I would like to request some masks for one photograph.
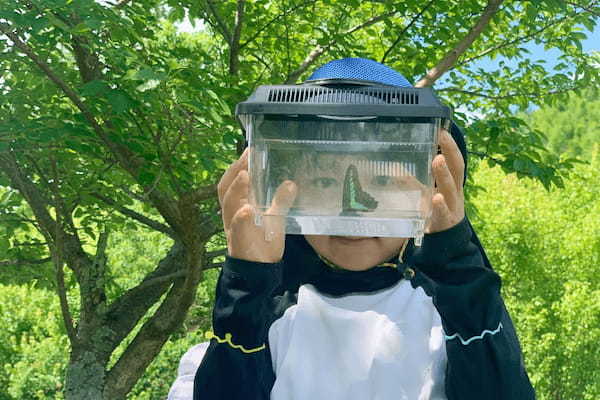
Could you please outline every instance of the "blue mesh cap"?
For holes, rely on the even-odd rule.
[[[308,78],[306,82],[327,80],[331,79],[338,80],[351,80],[363,81],[391,86],[404,87],[412,87],[412,85],[408,82],[404,76],[392,69],[382,64],[372,60],[361,58],[344,58],[346,59],[334,60],[320,67]]]

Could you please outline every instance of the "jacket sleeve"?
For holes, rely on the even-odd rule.
[[[273,314],[271,304],[274,292],[280,283],[281,267],[279,263],[270,264],[253,262],[227,257],[217,284],[215,305],[213,312],[213,332],[209,347],[196,373],[194,381],[194,399],[226,400],[249,399],[268,399],[275,379],[268,344],[268,331],[273,319]]]
[[[522,354],[513,324],[508,314],[500,294],[501,278],[489,267],[485,266],[480,248],[474,244],[472,231],[466,217],[461,223],[446,231],[425,236],[421,247],[414,251],[410,261],[418,272],[413,280],[413,284],[421,285],[431,297],[441,317],[446,341],[447,363],[445,379],[446,397],[450,400],[528,400],[535,399],[535,394],[525,370]]]

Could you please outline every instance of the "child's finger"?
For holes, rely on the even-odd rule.
[[[223,199],[227,191],[239,173],[240,170],[248,170],[248,156],[249,148],[246,148],[240,158],[233,163],[225,172],[222,177],[217,187],[219,201],[222,207],[223,205]]]
[[[273,198],[271,207],[267,210],[266,214],[271,216],[264,219],[264,228],[265,240],[269,241],[282,240],[285,234],[285,220],[284,216],[289,212],[289,208],[293,205],[297,192],[297,187],[294,182],[287,180],[282,183],[278,187]]]
[[[255,240],[256,236],[256,232],[249,232],[252,230],[256,230],[254,223],[255,212],[253,207],[248,203],[237,209],[232,217],[229,226],[228,241],[228,254],[232,257],[243,259],[251,259],[251,255],[247,253],[254,247],[251,244],[245,243],[249,240]]]
[[[437,186],[438,192],[442,194],[445,200],[445,203],[450,210],[454,211],[456,208],[458,200],[457,188],[453,177],[446,163],[446,159],[444,155],[437,155],[432,162],[433,172]]]
[[[454,225],[452,219],[452,215],[446,203],[444,196],[440,193],[436,193],[432,199],[432,213],[429,225],[429,233],[433,233],[442,231],[447,229]]]
[[[293,181],[287,180],[282,182],[277,189],[273,198],[271,206],[266,213],[268,215],[286,215],[293,204],[297,194],[297,186]]]
[[[225,230],[229,229],[230,222],[239,209],[248,203],[249,181],[248,171],[242,169],[235,178],[224,195],[222,201],[222,217]]]
[[[448,167],[453,177],[457,189],[462,190],[464,175],[464,161],[461,153],[455,141],[447,130],[443,129],[441,132],[439,139],[439,144],[446,161]]]

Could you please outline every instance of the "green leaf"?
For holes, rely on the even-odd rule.
[[[84,23],[92,30],[97,30],[101,28],[102,26],[102,20],[97,18],[91,17],[93,18],[86,19]]]
[[[32,30],[31,32],[32,34],[36,34],[40,31],[48,27],[50,23],[48,19],[43,17],[39,18],[37,18],[32,22],[31,26]]]
[[[141,84],[136,87],[136,90],[143,92],[156,88],[160,84],[160,80],[156,79],[150,79],[145,82]]]
[[[101,80],[94,80],[87,83],[81,87],[81,94],[84,96],[103,96],[111,90],[106,81]]]
[[[156,175],[150,171],[146,170],[142,170],[138,176],[138,180],[141,185],[146,186],[153,184],[154,184],[156,177]]]
[[[112,90],[106,95],[107,99],[113,110],[116,114],[122,113],[128,110],[133,107],[135,103],[132,100],[127,93],[121,90]]]
[[[223,123],[223,119],[219,111],[212,107],[208,108],[208,109],[211,119],[215,122],[219,124],[221,124]]]
[[[10,247],[10,242],[8,238],[4,236],[0,236],[0,256],[1,256],[7,252]]]
[[[93,240],[96,240],[96,235],[94,231],[91,227],[86,225],[86,226],[83,227],[84,232]]]
[[[77,219],[81,218],[84,214],[84,212],[83,208],[79,207],[78,206],[73,214],[73,218]]]
[[[138,73],[135,74],[135,79],[142,80],[146,80],[155,79],[159,80],[164,79],[165,75],[164,73],[158,72],[154,70],[155,69],[148,67],[146,67],[136,72]]]
[[[46,16],[51,24],[60,29],[66,32],[69,32],[70,30],[69,26],[52,14],[47,12]]]
[[[79,23],[79,24],[70,29],[70,33],[77,35],[78,34],[82,34],[91,31],[91,29],[84,21],[83,23]]]
[[[237,142],[238,137],[239,139],[239,135],[235,135],[230,132],[226,132],[223,136],[223,142],[226,144],[231,145],[235,145]]]

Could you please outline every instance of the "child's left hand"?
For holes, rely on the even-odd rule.
[[[441,148],[442,154],[438,154],[432,161],[432,168],[437,187],[432,199],[432,213],[426,228],[426,233],[432,233],[444,231],[456,225],[465,218],[464,205],[464,194],[463,190],[464,176],[464,161],[457,145],[447,130],[441,129],[439,137],[439,144]]]

